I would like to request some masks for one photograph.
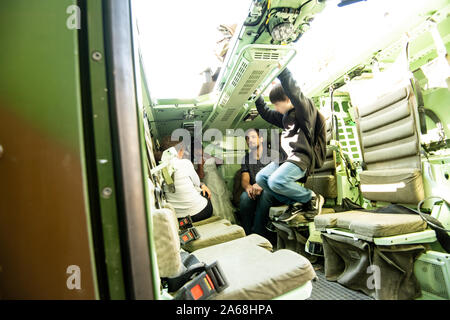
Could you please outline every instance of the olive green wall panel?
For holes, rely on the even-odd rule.
[[[85,172],[80,87],[78,47],[78,30],[67,28],[67,8],[77,2],[69,0],[1,0],[0,5],[1,48],[0,53],[0,143],[4,150],[0,160],[0,296],[4,299],[93,299],[98,297],[91,240]]]

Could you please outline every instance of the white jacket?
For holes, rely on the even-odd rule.
[[[192,163],[189,160],[176,158],[172,160],[172,166],[174,170],[174,179],[175,193],[171,193],[165,184],[164,189],[167,200],[175,209],[177,217],[183,217],[189,215],[195,215],[204,209],[207,204],[207,199],[200,194],[201,191],[200,186],[200,180],[196,172]]]

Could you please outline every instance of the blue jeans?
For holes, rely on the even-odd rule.
[[[270,193],[272,196],[280,202],[286,204],[291,204],[297,202],[305,203],[311,200],[312,194],[311,190],[305,188],[297,183],[295,182],[305,175],[305,173],[300,167],[290,162],[285,162],[281,165],[272,162],[260,170],[256,176],[256,183],[263,188],[264,192]]]
[[[246,191],[241,194],[240,201],[240,211],[242,227],[243,227],[247,235],[254,233],[258,234],[267,238],[271,236],[269,231],[265,228],[269,220],[269,213],[270,207],[275,206],[282,205],[276,198],[274,198],[270,192],[263,191],[255,200],[250,199]]]

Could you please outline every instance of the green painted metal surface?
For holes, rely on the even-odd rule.
[[[96,0],[87,2],[87,24],[88,40],[89,70],[84,70],[90,74],[90,93],[93,122],[96,165],[98,184],[97,196],[99,200],[103,234],[103,239],[109,294],[110,299],[125,299],[125,293],[118,221],[118,215],[113,161],[108,95],[105,60],[104,42],[105,32],[103,28],[102,1]]]
[[[78,30],[67,28],[67,8],[77,3],[73,0],[45,0],[37,1],[15,0],[0,1],[0,28],[2,32],[2,49],[0,55],[0,142],[4,150],[0,163],[0,296],[7,299],[94,299],[99,297],[93,248],[87,184],[80,85]],[[71,274],[78,273],[79,285],[69,279]]]

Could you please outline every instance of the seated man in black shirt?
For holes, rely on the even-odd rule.
[[[270,193],[266,192],[256,183],[255,178],[257,173],[266,165],[271,161],[266,154],[263,154],[263,137],[259,136],[259,129],[248,129],[246,139],[249,149],[243,159],[241,167],[241,184],[244,191],[241,195],[240,200],[240,208],[241,222],[246,234],[256,233],[266,237],[271,237],[266,227],[269,220],[268,216],[270,207],[275,206],[280,204]]]

